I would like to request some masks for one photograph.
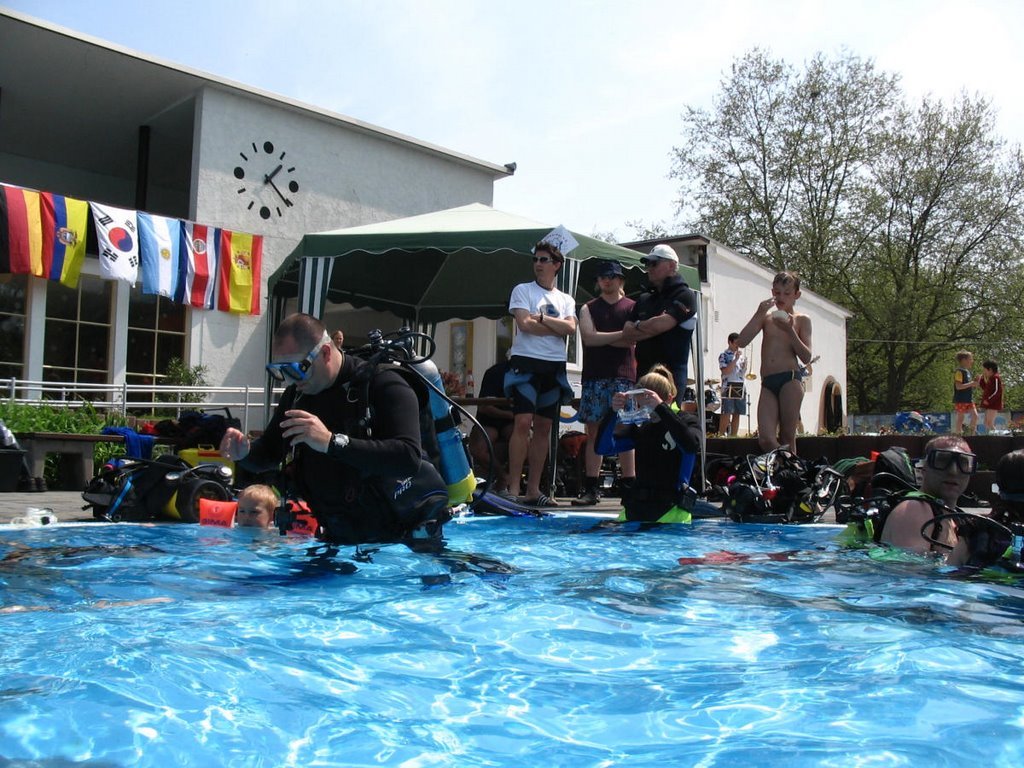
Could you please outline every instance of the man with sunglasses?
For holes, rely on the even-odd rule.
[[[353,544],[403,539],[411,532],[397,530],[381,500],[367,490],[373,478],[401,478],[414,476],[421,463],[419,400],[409,383],[395,370],[374,371],[370,363],[339,350],[318,318],[299,313],[287,317],[274,334],[268,372],[273,378],[288,385],[268,426],[254,442],[237,429],[228,429],[219,447],[223,455],[258,473],[285,465],[283,472],[287,485],[306,501],[324,530],[324,538],[332,542]],[[360,393],[368,380],[368,404]]]
[[[966,489],[977,468],[977,458],[964,438],[949,435],[937,437],[926,443],[923,463],[920,494],[914,494],[894,507],[885,520],[880,542],[920,554],[936,552],[944,555],[949,565],[962,565],[968,562],[972,554],[969,540],[958,531],[959,524],[955,518],[940,518],[944,514],[957,512],[957,502]]]
[[[677,390],[676,403],[681,406],[687,382],[688,361],[693,330],[695,326],[697,306],[694,293],[678,273],[679,260],[675,251],[667,244],[657,244],[643,260],[651,290],[641,295],[629,316],[629,320],[623,330],[623,341],[636,343],[637,374],[642,376],[658,363],[665,365],[673,374]]]
[[[510,368],[504,380],[505,395],[513,399],[513,430],[509,440],[509,487],[514,494],[519,490],[523,467],[528,460],[527,490],[522,502],[533,507],[560,506],[557,502],[541,492],[540,485],[544,466],[547,459],[552,425],[558,417],[560,406],[573,398],[573,392],[566,378],[566,338],[576,331],[575,303],[572,297],[556,288],[556,283],[564,258],[556,246],[543,241],[535,245],[533,259],[534,281],[518,284],[512,292],[508,309],[516,321],[517,332],[511,349]]]

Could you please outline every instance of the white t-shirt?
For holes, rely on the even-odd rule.
[[[530,314],[542,313],[549,317],[564,319],[569,317],[575,318],[575,303],[572,297],[556,288],[547,291],[535,281],[517,285],[512,292],[509,307],[510,312],[524,308]],[[558,336],[541,336],[520,332],[515,337],[511,350],[512,355],[552,361],[566,361],[566,339]]]
[[[728,366],[738,355],[740,363],[734,368],[733,372],[727,375],[723,375],[723,383],[744,383],[747,363],[746,359],[741,350],[734,352],[728,348],[719,355],[719,368],[721,369]]]

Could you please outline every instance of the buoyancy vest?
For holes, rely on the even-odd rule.
[[[864,500],[863,504],[850,510],[847,526],[839,537],[843,544],[853,544],[880,543],[883,530],[888,517],[894,508],[904,501],[915,500],[927,502],[931,506],[933,517],[951,511],[942,501],[920,490],[905,490],[877,495]]]
[[[370,439],[374,437],[375,407],[370,392],[376,378],[387,370],[401,376],[417,396],[422,456],[416,473],[406,477],[375,475],[359,478],[358,486],[351,489],[353,498],[328,513],[316,510],[315,515],[320,527],[321,538],[334,543],[362,543],[396,541],[419,537],[418,530],[429,524],[433,535],[439,535],[441,525],[449,519],[447,487],[435,464],[439,456],[426,385],[418,375],[400,365],[385,363],[373,364],[359,360],[355,374],[343,387],[346,397],[342,430],[351,437]]]

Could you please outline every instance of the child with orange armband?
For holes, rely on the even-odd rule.
[[[262,484],[256,484],[245,487],[240,493],[237,500],[237,526],[242,527],[256,527],[268,529],[272,526],[274,518],[274,511],[279,503],[279,496],[272,487]]]

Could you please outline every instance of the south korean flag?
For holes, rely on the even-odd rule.
[[[101,276],[105,279],[126,281],[134,286],[138,277],[139,261],[139,243],[136,214],[135,210],[122,209],[107,205],[90,202],[96,229]]]

